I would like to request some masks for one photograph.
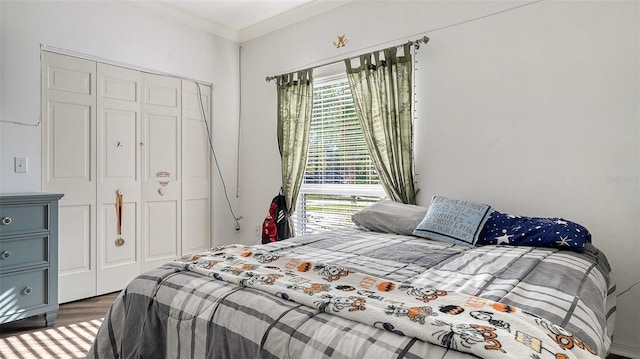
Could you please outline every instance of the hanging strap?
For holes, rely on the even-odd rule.
[[[117,232],[118,238],[121,238],[122,228],[122,220],[123,216],[124,202],[123,195],[121,191],[117,191],[116,194],[116,199],[115,204],[116,210]]]

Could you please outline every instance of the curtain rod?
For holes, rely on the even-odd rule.
[[[429,41],[429,38],[427,36],[423,36],[422,38],[397,45],[389,47],[398,47],[398,48],[407,44],[416,46],[416,49],[418,49],[421,43],[426,45]],[[318,65],[305,69],[299,70],[293,72],[304,71],[310,69],[317,68],[330,65],[344,61],[354,59],[360,57],[361,55],[354,56],[332,61]],[[278,78],[278,77],[283,75],[276,75],[274,76],[267,76],[266,81],[268,82]]]

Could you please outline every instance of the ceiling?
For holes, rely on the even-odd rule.
[[[166,3],[191,13],[199,15],[227,26],[233,29],[240,30],[305,4],[311,0],[266,1],[246,0],[202,0],[198,1],[188,0],[174,0],[172,1],[163,1]]]
[[[345,4],[354,0],[161,0],[147,1],[134,1],[135,5],[149,9],[176,20],[229,39],[239,42],[243,42],[277,29],[319,14]]]

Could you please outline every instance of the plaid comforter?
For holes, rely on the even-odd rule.
[[[388,325],[372,326],[327,313],[319,308],[304,305],[252,288],[214,279],[181,266],[168,264],[135,278],[111,307],[89,354],[90,358],[396,358],[453,358],[474,357],[446,347],[397,334]],[[265,251],[325,264],[339,264],[361,274],[420,288],[431,288],[483,298],[518,308],[555,324],[558,332],[554,339],[566,347],[556,354],[571,356],[570,346],[583,343],[604,358],[610,346],[615,304],[614,286],[609,276],[609,267],[605,256],[590,244],[583,254],[544,248],[488,246],[469,249],[445,243],[413,237],[346,229],[339,231],[301,237],[268,245],[251,247],[253,251]],[[572,335],[579,337],[581,341],[565,341]]]

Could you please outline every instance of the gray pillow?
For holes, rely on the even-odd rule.
[[[390,233],[405,235],[412,235],[413,232],[423,219],[427,212],[427,208],[414,205],[404,204],[388,200],[383,200],[373,204],[366,208],[352,215],[352,221],[357,225],[362,228],[377,232]]]

